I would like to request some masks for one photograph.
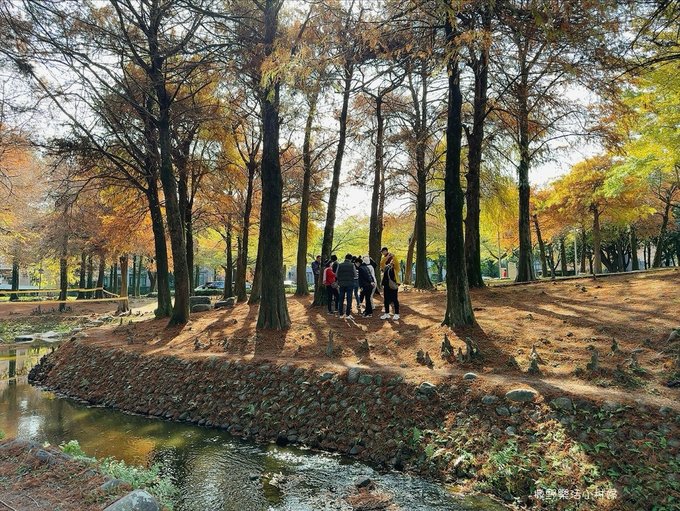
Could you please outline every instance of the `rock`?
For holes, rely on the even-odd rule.
[[[39,449],[33,454],[35,458],[44,463],[48,463],[51,462],[54,457],[55,456],[51,453],[43,449]]]
[[[511,416],[510,411],[507,407],[503,406],[500,406],[496,408],[496,411],[497,415],[502,416]]]
[[[356,367],[350,367],[347,373],[347,379],[349,383],[355,383],[358,381],[360,374],[360,368]]]
[[[323,373],[319,376],[319,380],[322,381],[331,380],[337,374],[334,372],[328,372],[328,371]]]
[[[361,453],[364,449],[364,447],[360,445],[355,445],[350,449],[349,454],[352,455],[357,455]]]
[[[667,416],[674,412],[673,411],[670,407],[664,406],[659,409],[659,413],[663,416]]]
[[[511,390],[505,394],[506,399],[511,401],[522,402],[530,402],[534,400],[538,393],[532,389],[525,389],[520,388]]]
[[[220,300],[215,303],[215,309],[224,308],[229,308],[234,307],[237,302],[237,297],[232,296],[227,298],[223,300]]]
[[[417,393],[427,396],[431,396],[437,393],[437,387],[433,384],[429,382],[423,382],[418,386],[417,391]]]
[[[141,490],[135,490],[123,497],[104,509],[104,511],[160,511],[160,507],[155,498],[145,491]]]
[[[468,380],[472,380],[477,378],[477,374],[472,372],[467,372],[463,377],[463,379]]]
[[[191,311],[192,313],[205,312],[211,310],[211,306],[210,304],[206,304],[200,303],[202,304],[196,304],[191,306]]]
[[[673,342],[674,342],[680,339],[680,329],[674,329],[670,334],[667,340],[668,343]]]
[[[614,412],[621,408],[622,405],[620,403],[613,401],[605,401],[603,405],[602,404],[602,409],[608,412]]]
[[[373,488],[374,486],[373,480],[366,476],[360,476],[355,479],[355,483],[354,484],[356,488]]]
[[[560,397],[553,399],[550,403],[553,407],[559,410],[567,411],[571,411],[573,408],[573,404],[570,398],[566,397]]]
[[[199,304],[205,304],[210,305],[211,301],[211,300],[209,296],[191,296],[190,299],[190,305],[193,306]]]
[[[361,374],[358,378],[358,383],[362,385],[370,385],[373,381],[373,376],[370,374]]]
[[[505,429],[505,433],[508,435],[513,436],[511,435],[516,435],[516,430],[513,426],[509,426]]]
[[[34,334],[35,337],[46,340],[51,339],[56,339],[62,336],[61,335],[60,333],[55,331],[50,331],[46,332],[37,334]]]
[[[120,479],[118,479],[114,478],[107,481],[100,486],[100,490],[105,491],[113,490],[117,488],[122,485],[127,484],[126,482]]]
[[[483,404],[488,405],[492,405],[498,402],[499,400],[498,396],[492,395],[485,395],[481,400]]]

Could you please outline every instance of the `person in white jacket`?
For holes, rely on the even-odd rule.
[[[370,295],[365,297],[366,300],[370,300],[371,308],[373,310],[373,297],[375,293],[377,286],[377,280],[374,268],[371,264],[370,255],[364,255],[362,259],[367,266],[368,271],[371,275],[374,284]]]

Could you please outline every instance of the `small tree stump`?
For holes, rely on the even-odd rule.
[[[536,358],[532,358],[528,370],[527,369],[528,374],[534,375],[538,375],[541,373],[540,369],[538,365],[538,359]]]
[[[590,361],[587,365],[586,367],[589,371],[594,372],[598,371],[599,369],[599,354],[597,350],[593,350]]]
[[[450,360],[450,359],[454,353],[454,349],[449,340],[447,334],[444,334],[444,339],[441,346],[441,354],[442,358],[446,360]]]
[[[536,349],[536,344],[532,345],[532,350],[530,356],[532,363],[535,359],[537,365],[538,364],[545,364],[545,362],[542,358],[538,353]]]
[[[328,343],[326,349],[326,355],[330,358],[334,357],[333,356],[335,347],[334,346],[334,332],[331,330],[329,330],[328,337]]]

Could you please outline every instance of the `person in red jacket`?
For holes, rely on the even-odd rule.
[[[330,261],[326,261],[321,282],[326,286],[327,294],[327,300],[328,314],[333,314],[337,313],[338,309],[339,294],[337,281],[336,280],[336,275],[334,272]],[[335,307],[333,307],[333,303],[335,303]]]

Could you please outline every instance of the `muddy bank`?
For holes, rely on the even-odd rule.
[[[128,485],[105,485],[109,479],[103,475],[91,464],[75,460],[53,447],[45,447],[35,442],[16,440],[0,441],[0,498],[5,507],[18,510],[59,509],[65,511],[94,511],[103,509],[131,490]]]
[[[397,468],[461,485],[461,491],[482,490],[519,505],[555,509],[643,509],[652,501],[659,510],[670,509],[680,500],[680,483],[678,479],[680,416],[674,410],[640,406],[633,408],[614,402],[597,403],[577,396],[540,394],[531,388],[507,394],[505,389],[481,392],[477,378],[451,380],[436,385],[407,383],[397,376],[354,368],[338,373],[317,371],[289,365],[235,361],[222,356],[181,358],[173,356],[135,353],[122,347],[111,348],[74,340],[66,343],[33,370],[29,379],[43,386],[86,401],[141,414],[223,428],[232,434],[262,442],[294,443],[344,454],[387,468]]]

